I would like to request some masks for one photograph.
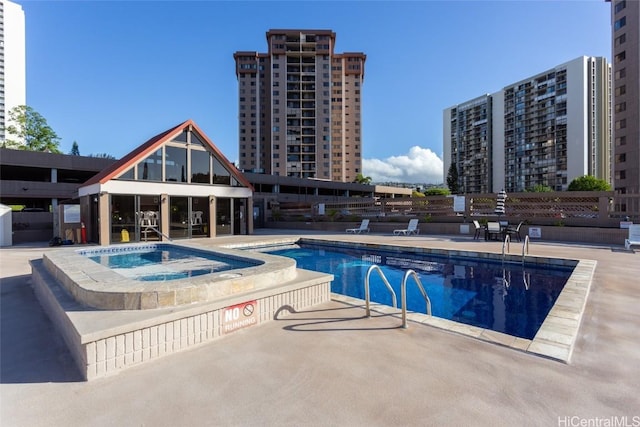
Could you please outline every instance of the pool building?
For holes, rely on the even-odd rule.
[[[110,244],[183,238],[211,237],[236,234],[250,234],[253,228],[252,205],[253,187],[192,120],[188,120],[153,137],[79,186],[80,218],[86,229],[86,240],[104,245]]]

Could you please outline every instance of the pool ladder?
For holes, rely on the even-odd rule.
[[[402,328],[408,328],[407,320],[406,287],[408,278],[412,277],[417,285],[426,303],[426,307],[427,315],[431,316],[431,302],[417,274],[414,270],[410,269],[405,272],[402,280],[401,287],[402,322]],[[364,283],[365,291],[366,315],[367,317],[371,317],[370,310],[370,276],[373,271],[376,271],[391,294],[392,298],[393,307],[397,309],[397,299],[396,294],[386,277],[378,265],[375,264],[370,266],[367,272]]]
[[[510,252],[510,236],[506,234],[502,247],[502,257],[503,261],[504,261],[506,254]],[[524,263],[525,259],[525,255],[529,253],[529,237],[527,234],[523,242],[522,251],[522,262]]]

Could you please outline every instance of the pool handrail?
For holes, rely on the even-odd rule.
[[[525,258],[525,254],[528,254],[529,252],[529,237],[530,236],[526,235],[523,243],[522,252],[522,260],[524,264]]]
[[[406,286],[408,277],[411,276],[413,277],[426,302],[426,307],[427,315],[431,316],[431,303],[429,298],[417,274],[414,270],[410,269],[405,272],[401,285],[401,294],[402,316],[402,327],[407,330],[408,326],[407,324],[406,293]]]
[[[156,227],[150,226],[146,226],[145,229],[149,229],[157,233],[158,235],[163,237],[169,241],[172,241],[172,239],[168,236],[163,233],[158,229]],[[145,237],[144,241],[146,242],[147,240],[147,236],[146,232],[144,237]]]
[[[505,255],[505,245],[508,253],[510,252],[510,237],[507,233],[507,235],[505,235],[502,247],[502,257],[504,261]]]
[[[397,309],[397,298],[395,292],[392,287],[389,283],[386,277],[378,265],[374,264],[369,267],[366,275],[364,284],[365,290],[366,314],[367,317],[370,317],[370,294],[369,290],[370,286],[369,279],[371,274],[373,270],[376,270],[390,292],[392,296],[393,307]]]

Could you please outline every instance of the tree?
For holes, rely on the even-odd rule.
[[[74,141],[70,152],[69,154],[79,156],[80,154],[79,148],[77,143],[78,142]]]
[[[432,188],[426,189],[424,192],[425,196],[445,196],[451,194],[449,190],[445,188],[433,187]]]
[[[447,180],[447,186],[452,194],[459,194],[458,178],[459,180],[457,168],[455,163],[451,163],[448,172],[446,182]]]
[[[371,184],[372,178],[368,176],[364,177],[362,173],[358,173],[354,181],[355,183],[364,184],[368,185]]]
[[[608,182],[602,179],[599,179],[589,175],[584,176],[573,179],[568,187],[568,191],[610,191],[611,188]]]
[[[551,187],[540,184],[538,184],[526,190],[528,192],[552,192],[553,190]]]
[[[47,123],[46,119],[32,108],[25,105],[20,105],[9,110],[9,125],[5,129],[6,134],[11,137],[2,142],[2,147],[34,151],[61,153],[59,149],[59,137]]]

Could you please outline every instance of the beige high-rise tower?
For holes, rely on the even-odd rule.
[[[336,34],[330,30],[271,30],[266,33],[268,53],[241,51],[234,53],[239,89],[239,166],[243,171],[302,178],[313,178],[352,183],[358,173],[362,173],[361,95],[366,55],[360,52],[334,53]]]

